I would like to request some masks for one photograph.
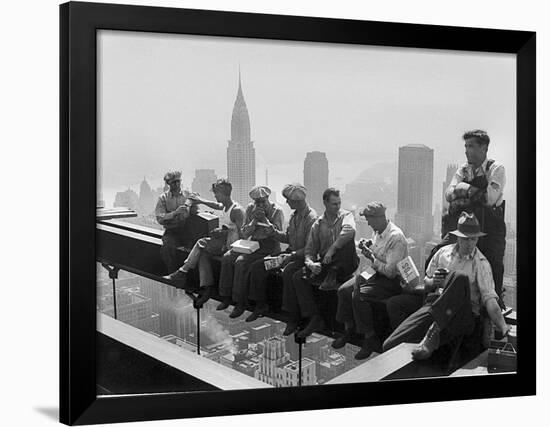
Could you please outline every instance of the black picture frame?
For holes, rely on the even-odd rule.
[[[536,393],[535,235],[536,190],[535,163],[535,128],[536,83],[535,60],[536,34],[532,32],[273,15],[75,2],[60,5],[60,329],[60,421],[67,424],[87,424],[301,410],[532,395]],[[170,394],[96,397],[96,262],[95,258],[96,204],[96,33],[98,29],[320,42],[508,53],[515,54],[517,59],[517,189],[517,233],[518,237],[517,266],[518,281],[529,284],[518,289],[517,305],[519,354],[516,374],[477,377],[439,378],[357,384],[315,386],[277,390],[253,390],[175,393]],[[224,405],[219,405],[222,393]],[[428,389],[431,393],[417,393]]]

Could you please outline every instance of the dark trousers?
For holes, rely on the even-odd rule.
[[[413,313],[422,307],[424,300],[424,296],[422,295],[402,292],[402,293],[389,298],[385,301],[387,313],[389,318],[391,331],[395,330],[399,325]]]
[[[358,258],[355,249],[355,243],[351,241],[336,252],[332,263],[328,265],[324,265],[321,273],[313,278],[305,278],[310,274],[309,269],[305,267],[295,272],[292,277],[293,288],[295,293],[302,318],[320,314],[319,306],[314,296],[313,289],[313,283],[317,283],[328,274],[330,269],[335,269],[337,280],[340,282],[347,279],[358,268]]]
[[[162,238],[161,257],[169,273],[174,272],[180,265],[177,254],[178,256],[177,248],[183,245],[183,234],[181,229],[166,229]]]
[[[391,297],[401,293],[401,287],[398,279],[390,279],[378,273],[377,273],[366,281],[363,277],[359,275],[349,280],[338,289],[338,303],[336,316],[336,320],[347,325],[354,325],[356,332],[369,336],[374,334],[373,310],[370,303],[384,301]]]
[[[385,341],[383,346],[384,352],[404,342],[411,343],[419,343],[423,338],[431,325],[434,321],[440,328],[440,346],[460,336],[468,336],[474,333],[479,318],[472,313],[470,298],[470,286],[468,276],[460,272],[452,272],[446,277],[443,293],[433,303],[425,305],[404,320]]]
[[[248,298],[259,303],[267,303],[267,280],[269,275],[274,273],[271,271],[266,271],[264,263],[264,259],[262,258],[253,262],[250,268],[250,283],[249,287]],[[290,311],[285,308],[285,297],[290,300],[292,299],[296,301],[295,294],[292,284],[292,275],[304,266],[303,259],[302,260],[289,262],[280,272],[283,280],[283,309]],[[294,307],[293,303],[289,303],[286,305]]]
[[[495,208],[485,207],[481,212],[476,214],[483,217],[478,219],[483,223],[483,231],[488,235],[480,238],[477,245],[480,250],[485,256],[489,262],[492,270],[496,293],[501,298],[502,293],[504,270],[504,265],[503,261],[505,252],[505,245],[506,227],[504,219],[504,212],[503,208]]]
[[[227,251],[222,257],[220,274],[219,291],[220,296],[227,297],[232,297],[234,302],[241,304],[246,304],[248,297],[248,286],[250,278],[250,267],[255,261],[262,260],[265,256],[272,255],[280,252],[280,244],[272,239],[260,241],[260,247],[256,252],[249,254],[241,254],[231,250]]]

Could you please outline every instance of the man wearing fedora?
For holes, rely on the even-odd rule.
[[[475,215],[463,211],[458,220],[458,229],[452,232],[457,238],[457,243],[442,247],[433,257],[427,269],[424,284],[427,291],[435,291],[440,294],[434,301],[426,304],[406,319],[386,340],[383,347],[384,351],[404,342],[420,344],[412,350],[412,357],[417,360],[428,359],[437,348],[459,336],[464,336],[472,348],[481,349],[483,338],[483,323],[481,318],[482,310],[485,309],[491,321],[496,325],[497,329],[505,335],[510,331],[505,321],[497,301],[498,297],[495,291],[493,278],[490,265],[487,259],[476,246],[479,238],[485,236]]]
[[[373,315],[371,303],[386,300],[393,296],[401,294],[402,289],[398,275],[397,263],[408,256],[408,248],[406,238],[401,229],[385,217],[385,206],[379,202],[372,202],[359,214],[365,217],[369,225],[374,230],[374,237],[370,248],[362,245],[361,249],[364,257],[371,261],[375,274],[366,279],[360,274],[344,283],[338,290],[338,303],[336,319],[345,325],[345,332],[342,336],[333,341],[332,347],[337,349],[342,347],[353,338],[356,333],[363,337],[361,350],[354,357],[359,360],[369,357],[373,351],[382,352],[381,342],[374,329]]]
[[[241,254],[231,250],[227,251],[222,258],[221,265],[219,288],[219,293],[223,299],[216,310],[224,310],[234,301],[235,306],[229,317],[236,318],[244,313],[248,299],[248,287],[250,267],[253,262],[266,256],[280,253],[280,242],[273,237],[272,229],[281,231],[284,220],[283,209],[268,200],[272,190],[265,186],[256,186],[250,191],[249,195],[253,201],[246,208],[244,224],[241,230],[241,234],[243,238],[259,242],[259,249],[251,254]]]
[[[283,284],[282,308],[289,313],[290,319],[283,335],[289,335],[297,329],[300,311],[296,295],[292,282],[292,277],[295,272],[301,270],[304,265],[304,255],[306,242],[312,226],[317,217],[315,210],[310,207],[306,201],[307,191],[303,184],[286,184],[282,191],[288,205],[293,211],[286,231],[280,231],[272,226],[270,230],[276,240],[289,245],[286,251],[280,268]],[[268,310],[267,297],[267,282],[268,272],[265,267],[263,258],[253,263],[250,269],[250,282],[249,299],[257,302],[254,311],[245,321],[250,322],[265,314]]]
[[[456,229],[458,217],[463,210],[475,214],[485,235],[478,240],[478,247],[484,255],[490,264],[495,284],[495,290],[499,298],[499,304],[501,308],[505,308],[502,298],[502,290],[503,282],[506,227],[504,217],[505,202],[503,198],[503,192],[506,180],[504,166],[498,162],[488,158],[487,154],[490,138],[484,130],[474,130],[464,133],[463,137],[467,162],[458,169],[445,192],[445,197],[449,204],[448,212],[443,219],[442,234],[444,238],[446,233]],[[448,243],[454,241],[451,234],[444,242]]]

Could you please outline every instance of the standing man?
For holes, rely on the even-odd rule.
[[[355,359],[361,360],[369,357],[373,351],[382,352],[382,345],[374,329],[373,314],[371,303],[384,301],[401,294],[402,290],[398,274],[397,263],[408,255],[408,249],[407,242],[402,230],[385,217],[385,206],[379,202],[372,202],[361,212],[374,232],[374,238],[370,247],[362,245],[362,253],[372,264],[375,274],[366,279],[360,274],[344,283],[338,290],[338,305],[336,319],[345,325],[345,334],[333,341],[332,347],[337,349],[342,347],[353,338],[355,332],[364,337],[360,351],[355,355]],[[421,298],[418,305],[410,313],[421,306]]]
[[[273,237],[279,242],[289,244],[282,264],[283,294],[282,308],[290,314],[290,320],[283,334],[288,336],[297,329],[299,318],[299,308],[292,282],[292,277],[295,272],[301,270],[304,265],[304,255],[306,242],[312,226],[317,217],[316,212],[306,202],[307,189],[299,184],[286,184],[282,192],[289,207],[294,210],[290,218],[288,227],[285,232],[272,228]],[[264,260],[260,259],[254,262],[251,267],[249,299],[256,301],[256,306],[254,311],[245,321],[250,322],[265,314],[268,310],[266,285],[268,273],[265,268]]]
[[[481,230],[487,235],[478,240],[478,247],[490,263],[495,284],[495,290],[498,296],[500,308],[505,308],[502,296],[502,290],[504,270],[503,260],[505,251],[505,245],[506,227],[504,219],[504,207],[503,192],[505,184],[505,170],[503,165],[487,157],[488,146],[490,142],[488,134],[482,130],[473,130],[465,133],[463,137],[467,162],[458,169],[445,193],[446,199],[449,203],[449,211],[446,221],[448,225],[442,234],[456,229],[459,214],[463,211],[474,213],[481,225]]]
[[[259,243],[259,249],[251,254],[241,254],[231,250],[227,251],[222,258],[220,276],[219,293],[223,300],[216,309],[222,310],[228,307],[233,299],[235,306],[229,317],[236,318],[244,313],[248,297],[248,286],[250,265],[255,261],[269,255],[280,253],[280,244],[273,236],[272,228],[279,231],[282,229],[284,217],[282,209],[268,200],[272,190],[265,186],[256,186],[248,193],[253,200],[246,209],[244,224],[242,228],[242,237]]]
[[[210,257],[222,255],[230,248],[231,244],[241,237],[241,230],[244,219],[244,211],[240,205],[231,198],[232,187],[231,183],[224,179],[220,179],[211,185],[215,201],[206,200],[195,194],[191,194],[188,199],[195,204],[203,204],[213,209],[222,211],[219,221],[219,227],[211,231],[210,237],[201,238],[196,242],[184,263],[179,269],[164,278],[175,281],[178,288],[184,288],[187,278],[187,273],[192,269],[199,267],[199,278],[200,284],[199,297],[195,304],[201,306],[211,297],[214,280]]]
[[[329,188],[323,192],[323,201],[325,208],[324,214],[315,221],[311,229],[304,252],[305,260],[305,268],[293,274],[293,284],[299,307],[301,317],[309,318],[309,322],[303,330],[298,333],[299,338],[304,338],[316,331],[323,329],[324,323],[317,303],[314,298],[312,286],[322,283],[319,289],[323,290],[331,287],[323,285],[344,282],[357,269],[359,262],[356,252],[354,239],[356,227],[352,213],[342,209],[339,189]],[[292,320],[288,329],[295,329],[295,325]]]
[[[187,198],[183,193],[181,189],[181,171],[173,171],[165,173],[164,180],[169,187],[169,189],[159,196],[155,210],[156,218],[159,224],[163,226],[165,230],[162,240],[161,255],[167,269],[171,272],[178,268],[177,253],[177,248],[183,244],[183,232],[185,223],[190,213],[190,209],[186,204]]]
[[[430,262],[424,281],[427,290],[443,289],[440,296],[433,302],[426,304],[406,319],[390,336],[384,343],[384,351],[396,346],[403,342],[420,343],[412,352],[413,358],[420,360],[429,358],[437,348],[457,337],[462,336],[466,338],[469,348],[473,348],[477,355],[483,344],[483,320],[480,315],[483,307],[500,332],[506,335],[510,329],[506,323],[497,301],[490,265],[486,258],[476,246],[479,238],[485,235],[480,229],[479,223],[474,215],[463,212],[458,220],[458,229],[451,233],[458,238],[457,243],[445,246],[439,249]],[[446,275],[439,273],[437,269],[445,269],[450,272]]]

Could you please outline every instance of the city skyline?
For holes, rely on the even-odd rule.
[[[286,182],[302,180],[303,162],[307,152],[322,151],[330,161],[330,184],[342,190],[365,170],[376,164],[395,161],[398,147],[418,142],[434,149],[434,185],[444,181],[446,164],[464,162],[462,131],[479,126],[487,129],[492,139],[488,154],[506,165],[508,178],[507,187],[508,206],[515,204],[515,73],[513,56],[387,48],[322,45],[303,43],[227,39],[223,41],[207,37],[123,33],[100,31],[98,92],[100,108],[99,155],[100,172],[98,186],[105,193],[137,184],[144,175],[153,180],[160,178],[167,169],[183,170],[183,183],[190,187],[195,169],[214,169],[218,176],[226,176],[226,162],[221,153],[225,148],[233,99],[238,88],[235,76],[240,62],[247,89],[247,100],[253,124],[251,140],[256,140],[256,182],[263,182],[263,170],[270,169],[270,187],[279,191]],[[193,58],[192,67],[181,61],[183,57]],[[225,66],[211,66],[213,57]],[[402,68],[411,72],[404,75],[398,71]],[[135,153],[129,162],[128,150]],[[438,199],[438,187],[433,196]]]

